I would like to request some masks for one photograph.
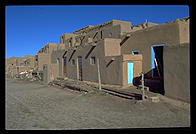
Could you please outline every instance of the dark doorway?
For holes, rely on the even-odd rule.
[[[163,77],[163,46],[155,46],[153,47],[154,55],[153,60],[154,64],[153,62],[154,66],[155,67],[151,69],[153,69],[152,72],[152,76],[155,77]]]
[[[163,49],[164,45],[162,44],[158,45],[155,45],[151,46],[151,51],[152,73],[152,85],[156,85],[156,87],[151,86],[153,87],[150,89],[154,92],[155,92],[159,93],[164,94],[164,77],[163,62]],[[156,83],[158,84],[155,84]]]
[[[67,62],[66,64],[67,60],[66,62],[66,57],[63,58],[64,63],[63,66],[64,64],[63,69],[63,73],[66,78],[66,66]]]
[[[17,67],[17,75],[19,72],[19,67]]]
[[[78,65],[78,78],[81,82],[82,80],[82,57],[80,55],[78,58],[78,63],[77,61]]]

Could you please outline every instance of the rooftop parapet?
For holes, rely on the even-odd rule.
[[[85,32],[89,32],[89,31],[102,28],[106,26],[112,26],[120,24],[121,25],[130,25],[131,27],[131,23],[127,21],[116,20],[112,20],[95,26],[89,25],[85,27],[75,31],[74,34],[79,34]]]
[[[44,45],[45,46],[41,48],[38,52],[39,53],[49,53],[49,51],[50,53],[49,48],[57,48],[58,46],[58,44],[54,43],[46,43],[48,44]]]
[[[131,32],[143,29],[157,25],[158,25],[158,24],[150,22],[145,22],[140,24],[139,24],[131,27]]]
[[[182,18],[178,18],[172,21],[168,22],[165,23],[170,23],[183,22],[188,22],[189,24],[190,19],[189,15],[188,17]]]

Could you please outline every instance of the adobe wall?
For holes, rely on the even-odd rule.
[[[72,49],[69,50],[65,56],[67,59],[67,77],[73,79],[78,79],[77,74],[77,62],[78,56],[82,56],[82,58],[83,64],[82,62],[83,70],[83,79],[89,81],[97,81],[97,74],[94,74],[94,72],[97,72],[95,65],[91,65],[90,62],[90,57],[95,56],[96,58],[99,57],[99,58],[104,57],[104,47],[103,42],[105,41],[100,41],[97,45],[92,51],[90,54],[90,50],[94,47],[90,45],[83,47],[78,47],[72,57],[73,58],[70,58],[74,50]],[[72,60],[76,61],[75,62],[75,65],[72,65]],[[88,54],[89,52],[89,56]]]
[[[134,64],[134,69],[133,67],[134,73],[134,78],[137,77],[139,77],[142,71],[142,56],[141,54],[135,55],[129,54],[125,54],[127,55],[122,55],[122,61],[123,75],[124,77],[122,79],[122,85],[125,86],[134,85],[132,84],[128,84],[127,73],[127,63],[129,62],[133,62]]]
[[[133,32],[139,30],[143,30],[143,29],[157,25],[158,25],[158,24],[150,22],[146,22],[139,24],[131,27],[131,32]]]
[[[17,73],[16,66],[16,59],[18,58],[14,57],[10,57],[12,58],[6,59],[6,73],[7,77],[12,77]]]
[[[178,22],[179,26],[179,32],[180,44],[187,43],[191,42],[190,41],[190,27],[189,23],[182,21],[180,21]]]
[[[58,74],[57,72],[58,77],[61,76],[59,77],[64,77],[63,71],[63,67],[64,61],[63,56],[66,50],[59,50],[52,52],[51,57],[51,62],[52,64],[56,64],[58,67]],[[59,64],[57,61],[58,57],[59,59]]]
[[[19,73],[24,71],[28,71],[32,69],[34,69],[28,66],[18,66],[17,68],[16,66],[16,70],[18,68],[17,72],[18,71],[17,73]]]
[[[121,54],[131,54],[131,51],[134,50],[140,50],[140,52],[143,56],[143,65],[142,63],[143,72],[146,73],[150,71],[151,69],[151,47],[152,45],[161,44],[165,44],[165,46],[172,46],[176,44],[179,44],[180,41],[179,36],[179,24],[177,23],[165,23],[167,24],[163,24],[151,27],[133,32],[130,33],[130,37],[121,47]]]
[[[119,55],[120,51],[121,50],[119,50],[115,52],[108,51],[108,49],[116,47],[118,45],[119,47],[120,40],[118,39],[105,39],[100,41],[99,41],[95,47],[91,45],[87,45],[84,47],[78,47],[75,51],[75,52],[70,60],[70,58],[74,50],[75,49],[70,49],[65,56],[67,59],[67,77],[70,78],[74,79],[78,79],[77,68],[77,62],[78,56],[82,56],[83,80],[96,82],[98,81],[97,70],[97,59],[95,64],[91,64],[90,61],[91,57],[99,58],[100,62],[100,70],[102,75],[109,73],[115,75],[119,74],[117,73],[113,74],[114,72],[113,73],[111,69],[106,68],[107,62],[108,61],[103,58],[107,55],[114,56]],[[120,79],[118,76],[118,80],[117,82],[115,78],[113,78],[113,82],[110,80],[106,80],[109,78],[107,77],[102,76],[101,75],[103,82],[107,83],[107,82],[115,84],[122,84],[120,83]],[[121,65],[117,62],[114,62],[113,65],[115,64],[115,70],[119,71],[119,65]],[[76,61],[75,62],[75,65],[72,65],[72,60]],[[103,72],[104,70],[108,70],[107,72]],[[105,48],[106,46],[106,50]]]
[[[32,68],[34,68],[35,63],[34,62],[34,56],[30,57],[24,57],[25,59],[29,59],[30,61],[29,67]]]
[[[36,55],[38,57],[37,60],[36,62],[35,60],[35,67],[38,68],[38,71],[43,71],[43,65],[46,64],[51,64],[51,54],[52,52],[57,50],[58,46],[56,43],[47,43],[45,46],[40,49]]]
[[[128,55],[112,56],[107,56],[102,59],[102,63],[103,62],[101,67],[102,71],[101,70],[102,82],[104,84],[110,84],[114,85],[129,86],[134,84],[128,84],[127,75],[127,63],[129,62],[133,62],[134,64],[134,74],[133,72],[134,77],[138,77],[142,71],[142,55],[136,55],[126,54]],[[107,64],[110,63],[109,65]]]
[[[70,78],[74,79],[78,79],[77,68],[77,60],[78,56],[82,56],[82,72],[83,80],[87,81],[98,82],[97,58],[100,58],[99,59],[100,71],[101,77],[101,81],[103,84],[107,84],[122,85],[122,65],[121,61],[122,61],[120,56],[108,56],[104,57],[104,52],[103,45],[100,45],[96,47],[89,56],[88,58],[85,58],[86,55],[91,48],[90,46],[84,48],[78,51],[76,51],[72,59],[76,60],[75,61],[75,65],[72,65],[72,60],[69,62],[67,62],[67,77]],[[91,56],[96,57],[96,59],[95,64],[91,64],[90,61]],[[108,64],[111,60],[111,59],[115,57],[115,59],[109,66]],[[68,57],[67,60],[69,60],[69,56],[66,57]]]
[[[122,57],[120,56],[107,56],[105,57],[100,59],[100,73],[102,85],[103,84],[120,85],[122,85],[122,80],[123,76],[122,71],[123,73],[122,68]],[[98,82],[98,78],[97,81],[95,82]],[[97,74],[97,69],[96,72]]]
[[[190,44],[180,44],[182,45],[174,46],[166,46],[164,49],[164,53],[163,57],[164,59],[164,83],[165,95],[169,97],[181,100],[188,102],[190,102],[190,53],[189,48],[190,50]]]
[[[128,85],[127,82],[127,62],[132,61],[130,62],[134,62],[135,69],[134,70],[134,77],[135,77],[139,76],[142,70],[142,55],[130,55],[132,54],[122,56],[120,52],[120,44],[121,40],[119,39],[114,39],[106,38],[103,40],[99,41],[95,47],[91,45],[87,45],[83,47],[81,47],[81,46],[74,50],[74,48],[70,48],[65,56],[67,59],[67,77],[73,79],[79,79],[77,72],[78,64],[77,65],[78,56],[82,56],[82,76],[83,80],[87,81],[98,82],[97,62],[97,58],[99,58],[100,67],[101,79],[101,80],[103,84],[123,85]],[[96,58],[96,63],[91,65],[90,60],[91,56]],[[73,59],[75,61],[75,65],[71,64]],[[72,58],[70,58],[72,54],[73,54]],[[114,48],[117,49],[113,51]],[[122,67],[125,66],[125,68]],[[124,80],[123,78],[124,75]]]
[[[29,65],[27,65],[31,68],[34,68],[34,56],[27,56],[29,57],[25,57],[17,58],[16,63],[17,66],[20,66],[20,64],[25,62],[25,60],[29,60]]]
[[[93,30],[88,32],[89,33],[78,35],[75,37],[76,42],[77,43],[73,46],[86,45],[91,42],[95,42],[101,40],[105,38],[120,38],[121,28],[123,26],[119,25],[114,25],[116,26],[108,27],[104,27],[97,30]]]
[[[23,57],[12,57],[8,59],[6,59],[6,75],[8,76],[12,76],[12,77],[16,75],[18,73],[27,70],[25,71],[30,71],[28,70],[33,69],[34,65],[34,57],[32,56],[27,56]],[[31,63],[27,66],[28,65],[20,66],[20,63],[24,63],[25,59],[26,60],[29,59],[29,63]]]
[[[66,50],[67,46],[78,46],[82,45],[83,46],[87,45],[87,44],[92,42],[96,42],[105,38],[118,38],[118,39],[122,38],[122,35],[127,32],[130,32],[131,27],[131,23],[129,22],[123,21],[113,20],[109,22],[108,22],[95,26],[88,27],[82,28],[74,32],[74,34],[64,34],[64,35],[60,37],[60,44],[66,44],[65,45],[65,47],[62,45],[58,48],[65,48]],[[66,36],[67,35],[66,39],[64,36]]]
[[[43,71],[43,65],[45,64],[49,64],[50,62],[50,54],[40,53],[38,55],[38,71]]]
[[[98,25],[94,26],[88,26],[75,31],[74,34],[78,35],[84,33],[88,33],[93,31],[97,31],[107,28],[105,29],[110,28],[114,26],[119,25],[123,27],[125,27],[129,29],[130,29],[131,25],[131,22],[126,21],[114,20],[110,20],[112,21],[102,23]]]
[[[43,82],[47,84],[52,81],[56,79],[58,76],[58,68],[57,64],[44,64],[43,67]]]

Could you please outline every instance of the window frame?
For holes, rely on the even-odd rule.
[[[140,50],[133,50],[132,49],[131,54],[134,55],[140,54]],[[139,52],[136,54],[135,53],[135,52]]]
[[[95,65],[96,63],[96,58],[97,57],[94,56],[90,57],[90,63],[91,65]]]
[[[76,62],[75,64],[75,59],[72,59],[71,61],[71,65],[75,66]]]

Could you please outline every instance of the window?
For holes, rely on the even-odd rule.
[[[96,60],[95,57],[91,57],[90,60],[90,64],[94,65],[96,61],[94,60]]]
[[[68,43],[69,47],[73,46],[72,45],[72,39],[71,39],[67,41],[69,42]]]
[[[75,65],[75,61],[76,60],[72,59],[72,65]]]
[[[134,50],[131,52],[134,56],[136,54],[140,54],[140,50]]]
[[[30,65],[30,61],[28,60],[27,60],[24,62],[25,66],[29,66]]]

